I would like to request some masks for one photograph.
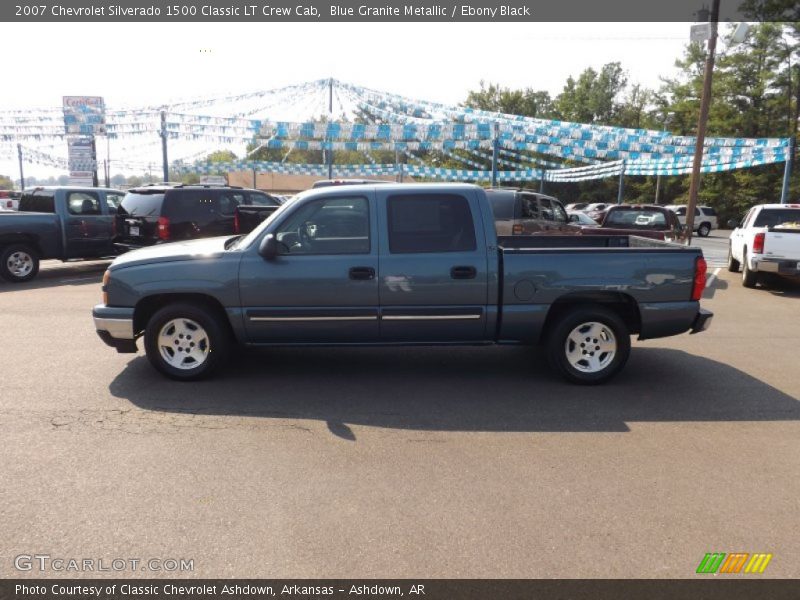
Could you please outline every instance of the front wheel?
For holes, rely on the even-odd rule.
[[[146,354],[152,365],[161,373],[173,379],[186,381],[198,379],[209,375],[225,361],[230,351],[230,337],[227,330],[214,313],[203,306],[185,303],[176,303],[165,307],[154,314],[148,322],[144,333]]]
[[[698,235],[701,237],[707,237],[709,234],[711,230],[711,225],[707,223],[703,223],[699,226],[698,231]]]
[[[587,306],[573,309],[558,319],[551,330],[546,343],[547,356],[551,366],[570,382],[581,384],[598,384],[607,381],[619,372],[627,362],[630,352],[630,333],[624,323],[616,313],[603,307]]]
[[[0,276],[10,282],[15,283],[20,283],[28,281],[34,278],[39,270],[39,259],[37,254],[30,246],[23,244],[11,244],[3,249],[0,253]]]

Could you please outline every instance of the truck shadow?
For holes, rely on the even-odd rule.
[[[59,287],[67,285],[75,286],[80,285],[100,285],[104,271],[108,268],[111,261],[72,262],[52,264],[43,264],[42,268],[35,278],[28,282],[22,283],[9,283],[0,277],[0,293],[17,291]]]
[[[764,290],[775,296],[796,298],[800,298],[800,282],[792,279],[785,278],[774,276],[762,277],[758,288]]]
[[[110,392],[146,411],[199,415],[325,420],[331,433],[345,439],[356,439],[349,425],[429,431],[586,432],[628,432],[628,422],[717,421],[783,421],[800,419],[800,401],[741,371],[724,364],[677,350],[637,347],[622,375],[601,387],[570,386],[548,370],[542,351],[524,348],[403,348],[276,349],[242,352],[218,378],[196,383],[177,383],[159,376],[142,356],[133,359],[110,385]]]

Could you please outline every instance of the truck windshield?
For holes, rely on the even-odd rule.
[[[288,209],[290,205],[293,205],[293,202],[286,202],[279,207],[259,225],[248,234],[245,236],[240,238],[237,243],[231,246],[231,249],[248,248],[255,240],[259,238],[264,229],[269,225],[269,223]]]
[[[763,227],[789,229],[800,229],[800,209],[765,209],[760,212],[753,225],[755,227]]]

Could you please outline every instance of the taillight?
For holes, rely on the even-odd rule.
[[[705,288],[707,269],[707,264],[702,256],[696,259],[695,264],[695,272],[691,299],[695,301],[699,301]]]
[[[234,233],[238,234],[240,231],[240,227],[239,212],[235,210],[234,217]]]
[[[752,248],[752,253],[760,254],[764,252],[765,233],[761,232],[756,234],[754,240]]]
[[[512,228],[512,235],[522,235],[523,233],[523,228],[521,224],[514,224]]]
[[[170,220],[166,217],[162,216],[158,218],[158,236],[161,240],[165,240],[165,241],[170,239]]]

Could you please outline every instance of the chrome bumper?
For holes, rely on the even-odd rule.
[[[120,353],[135,353],[137,349],[133,321],[133,308],[125,308],[108,307],[104,305],[96,305],[93,310],[94,325],[98,335],[105,344],[116,349]]]

